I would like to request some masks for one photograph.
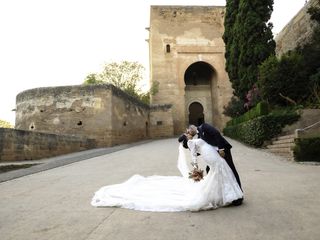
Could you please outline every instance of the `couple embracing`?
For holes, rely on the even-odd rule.
[[[208,179],[209,172],[211,167],[211,175],[216,176],[212,187],[219,189],[222,194],[220,197],[222,202],[221,205],[224,206],[230,204],[230,202],[234,205],[242,205],[243,197],[240,178],[232,159],[231,150],[232,147],[216,128],[206,123],[204,123],[198,127],[190,125],[184,134],[180,136],[178,140],[184,148],[190,149],[194,168],[198,168],[198,156],[202,156],[202,160],[207,164],[206,170]],[[225,191],[225,195],[233,195],[234,200],[227,199],[223,195]],[[233,190],[239,194],[234,193],[234,195],[230,189],[235,189]]]
[[[195,211],[208,210],[230,205],[241,205],[243,198],[243,194],[239,176],[233,163],[230,150],[231,146],[213,126],[204,123],[198,128],[192,125],[190,125],[186,132],[178,138],[179,146],[178,168],[183,176],[159,176],[157,175],[146,177],[136,174],[123,183],[114,185],[104,186],[97,191],[91,201],[92,205],[98,207],[119,207],[144,211],[165,212],[188,211]],[[198,168],[198,162],[200,159],[206,163],[207,167],[207,174],[199,181],[194,181],[188,177],[189,169],[187,165],[186,151],[182,148],[188,148],[191,155],[192,163],[194,170]]]

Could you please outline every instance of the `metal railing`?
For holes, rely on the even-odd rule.
[[[314,127],[320,124],[320,121],[319,121],[315,123],[302,129],[298,129],[296,130],[305,131]]]
[[[317,122],[311,125],[301,129],[296,129],[295,132],[295,138],[303,137],[303,136],[307,134],[308,136],[308,133],[306,131],[310,129],[315,127],[316,126],[320,125],[320,121]]]

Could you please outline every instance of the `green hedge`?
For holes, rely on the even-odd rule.
[[[227,126],[233,126],[247,121],[258,117],[263,115],[267,115],[269,112],[269,107],[267,103],[265,102],[260,102],[253,108],[244,114],[231,120],[227,122]]]
[[[281,133],[283,127],[288,124],[291,124],[298,120],[300,116],[295,112],[285,112],[281,114],[277,113],[278,114],[272,114],[264,115],[259,117],[233,126],[227,126],[223,131],[224,135],[228,136],[232,138],[236,139],[253,146],[259,147],[263,145],[264,141],[269,140]]]
[[[297,139],[295,141],[295,146],[293,150],[294,153],[294,157],[296,161],[313,161],[320,162],[320,137],[313,137],[315,138]]]

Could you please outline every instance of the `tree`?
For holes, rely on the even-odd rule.
[[[231,82],[234,89],[237,89],[237,83],[239,83],[238,76],[237,71],[238,73],[238,66],[237,61],[239,54],[239,50],[236,46],[238,45],[238,32],[236,28],[234,27],[236,20],[237,15],[239,6],[239,0],[227,0],[226,3],[226,11],[224,23],[225,29],[223,36],[223,41],[224,39],[225,45],[226,71],[227,71]],[[233,99],[234,103],[236,98]]]
[[[0,120],[0,128],[13,128],[13,127],[9,122],[2,120]]]
[[[243,100],[247,93],[257,81],[258,77],[258,66],[271,55],[274,54],[275,46],[275,42],[273,39],[272,28],[272,24],[268,22],[271,16],[273,9],[273,0],[227,0],[226,8],[225,31],[223,38],[226,45],[226,71],[228,72],[230,80],[234,89],[234,94]]]
[[[224,107],[224,111],[223,114],[232,118],[234,118],[240,116],[246,112],[246,108],[245,110],[244,105],[245,104],[243,100],[239,99],[234,96],[233,95],[230,101],[227,106]]]
[[[259,85],[262,97],[266,100],[273,105],[282,105],[301,103],[306,100],[309,95],[309,86],[306,82],[306,80],[303,75],[305,73],[300,69],[303,69],[303,57],[299,54],[295,52],[291,52],[284,54],[279,60],[274,56],[269,57],[260,67]]]
[[[85,79],[84,84],[90,85],[91,84],[95,84],[104,83],[100,80],[98,80],[98,75],[94,73],[92,73],[88,75],[87,76]]]
[[[285,54],[279,59],[274,56],[270,57],[260,65],[259,87],[263,98],[273,105],[299,104],[306,104],[312,107],[319,107],[320,99],[320,24],[320,7],[311,7],[307,10],[310,15],[310,18],[317,22],[313,30],[311,37],[301,45]]]
[[[122,61],[121,63],[115,62],[109,63],[104,66],[101,73],[92,73],[88,75],[85,79],[84,84],[96,84],[109,83],[119,88],[128,94],[139,99],[145,103],[149,103],[149,93],[143,93],[139,86],[138,87],[139,82],[143,79],[143,75],[144,67],[137,62]]]
[[[311,20],[313,20],[319,23],[320,23],[320,0],[318,0],[318,6],[313,6],[309,7],[309,9],[307,11],[310,15],[311,16]]]

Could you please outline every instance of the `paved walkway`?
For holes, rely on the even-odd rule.
[[[145,140],[147,141],[142,141],[134,143],[129,144],[125,144],[107,148],[101,148],[78,152],[68,154],[39,160],[17,161],[4,162],[0,162],[0,166],[15,165],[33,164],[37,164],[37,165],[29,168],[21,169],[20,170],[7,172],[0,174],[0,182],[4,182],[7,181],[24,176],[44,171],[76,162],[80,161],[85,160],[99,156],[104,155],[118,151],[135,146],[149,142],[151,140]]]
[[[135,173],[139,173],[146,176],[155,174],[162,175],[177,175],[176,162],[178,152],[176,139],[167,139],[149,142],[88,159],[0,183],[0,240],[14,239],[47,240],[88,239],[92,240],[102,239],[119,240],[134,239],[141,240],[148,239],[185,240],[189,239],[210,240],[221,239],[225,240],[260,239],[318,240],[320,236],[320,166],[304,165],[290,162],[269,153],[251,148],[230,140],[234,147],[233,152],[234,160],[241,178],[245,193],[245,203],[238,207],[221,208],[216,210],[199,212],[163,213],[141,212],[131,210],[115,208],[93,208],[90,204],[91,197],[98,188],[104,185],[122,182]]]

